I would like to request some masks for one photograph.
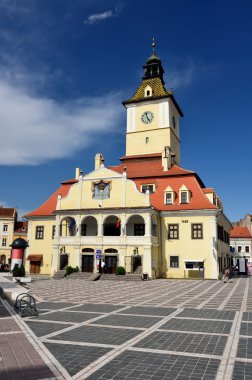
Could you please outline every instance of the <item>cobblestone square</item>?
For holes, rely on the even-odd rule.
[[[252,353],[252,308],[250,300],[252,295],[250,278],[234,278],[232,282],[225,284],[221,281],[177,280],[159,280],[143,282],[130,282],[116,281],[92,282],[81,280],[36,280],[29,285],[30,292],[37,298],[37,305],[40,312],[38,317],[29,317],[22,319],[39,340],[44,352],[65,379],[108,379],[129,380],[202,379],[206,380],[251,379]]]

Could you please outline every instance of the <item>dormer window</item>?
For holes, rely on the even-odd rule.
[[[179,192],[180,202],[180,204],[186,204],[190,202],[190,198],[191,194],[190,190],[184,185],[180,188]]]
[[[173,190],[169,185],[165,190],[164,193],[164,204],[169,205],[170,205],[174,204],[175,194]]]
[[[169,192],[167,193],[166,194],[166,200],[165,198],[166,202],[165,203],[169,205],[169,204],[173,204],[172,194],[173,193]]]
[[[145,97],[149,97],[153,95],[153,90],[152,89],[149,85],[145,87],[144,91],[144,95]]]
[[[153,184],[145,184],[141,185],[141,191],[142,193],[146,193],[147,190],[149,190],[149,193],[154,193],[155,191],[155,185]]]
[[[180,203],[188,203],[188,192],[186,191],[181,191],[181,198]]]

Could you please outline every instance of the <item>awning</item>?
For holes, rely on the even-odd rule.
[[[43,255],[29,255],[26,259],[26,260],[33,261],[42,261],[42,259]]]

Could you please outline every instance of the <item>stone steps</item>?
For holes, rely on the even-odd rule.
[[[133,274],[120,275],[112,274],[102,274],[100,278],[101,281],[107,281],[105,280],[116,281],[141,281],[142,279],[142,274],[137,274],[133,273]]]
[[[65,277],[66,271],[64,270],[60,270],[58,271],[54,274],[52,278],[58,280],[63,279]]]

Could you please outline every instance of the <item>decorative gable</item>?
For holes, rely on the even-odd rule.
[[[164,204],[170,205],[174,204],[174,202],[176,194],[170,186],[168,186],[164,191]]]

